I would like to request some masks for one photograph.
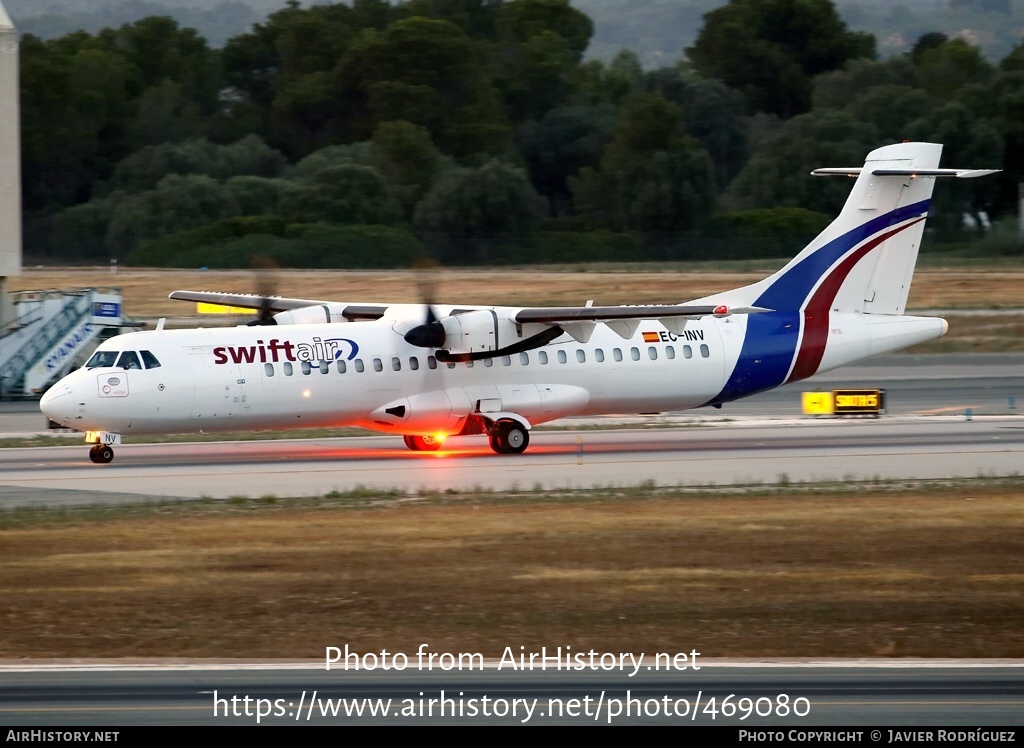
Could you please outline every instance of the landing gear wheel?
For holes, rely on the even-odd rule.
[[[490,447],[495,453],[502,454],[506,453],[499,438],[496,434],[491,434],[487,436],[488,440],[488,443]]]
[[[90,450],[89,455],[92,462],[99,464],[109,464],[113,459],[114,453],[111,447],[104,445],[96,444]]]
[[[493,451],[500,454],[519,454],[525,451],[529,443],[529,432],[522,424],[511,420],[501,420],[496,426],[496,430],[489,434],[489,443]]]
[[[436,451],[442,446],[443,440],[433,436],[427,436],[405,435],[404,439],[406,446],[413,451]]]

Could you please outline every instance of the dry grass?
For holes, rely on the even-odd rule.
[[[767,271],[738,272],[660,269],[656,272],[589,272],[526,268],[503,268],[478,270],[443,270],[438,276],[436,295],[449,303],[513,305],[580,304],[591,298],[598,303],[676,303],[751,283],[764,277]],[[8,280],[10,290],[115,286],[123,287],[127,313],[135,317],[186,316],[194,312],[193,304],[168,301],[167,294],[176,289],[252,292],[258,287],[252,272],[240,271],[120,270],[115,277],[103,268],[78,268],[70,269],[26,269],[24,275]],[[918,269],[909,302],[910,309],[1017,308],[1024,306],[1024,269],[1002,267],[991,271],[975,269]],[[423,276],[413,271],[279,271],[276,276],[276,294],[304,298],[351,301],[416,302],[422,300],[418,284]]]
[[[830,656],[1024,657],[1024,515],[1019,487],[996,486],[813,496],[666,496],[640,492],[587,497],[455,498],[446,502],[394,502],[363,508],[258,502],[138,511],[114,519],[46,517],[0,529],[0,657],[174,657],[321,658],[325,646],[349,645],[361,651],[412,651],[425,641],[433,651],[499,653],[506,646],[566,645],[609,651],[700,651],[706,656]]]
[[[964,352],[987,353],[1024,352],[1024,312],[1017,314],[1003,314],[997,315],[975,314],[968,315],[948,314],[943,315],[949,324],[949,330],[944,337],[907,349],[907,353],[960,353]]]

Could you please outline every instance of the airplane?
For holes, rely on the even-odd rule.
[[[949,329],[945,319],[904,315],[904,311],[936,177],[978,177],[998,171],[939,168],[941,144],[904,142],[872,150],[863,167],[817,169],[812,176],[840,175],[856,178],[840,216],[781,270],[754,284],[679,304],[532,308],[339,302],[198,291],[175,291],[171,298],[259,310],[260,318],[246,326],[197,329],[140,331],[102,342],[85,366],[61,379],[41,398],[40,409],[56,424],[85,432],[93,463],[110,463],[123,435],[354,426],[403,436],[407,446],[414,451],[436,451],[450,435],[484,435],[496,454],[520,454],[528,448],[532,426],[569,416],[675,411],[723,404],[854,362],[939,337]]]

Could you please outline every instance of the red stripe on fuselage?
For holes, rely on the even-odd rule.
[[[816,373],[823,356],[828,337],[830,309],[841,286],[857,263],[873,249],[896,234],[925,219],[925,215],[876,237],[863,245],[848,256],[832,271],[818,287],[803,310],[803,336],[795,364],[787,382],[795,382],[811,376]]]

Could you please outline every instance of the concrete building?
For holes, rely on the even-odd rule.
[[[21,274],[22,257],[20,146],[19,36],[6,10],[0,1],[0,333],[14,322],[15,314],[14,305],[6,293],[6,279]]]

